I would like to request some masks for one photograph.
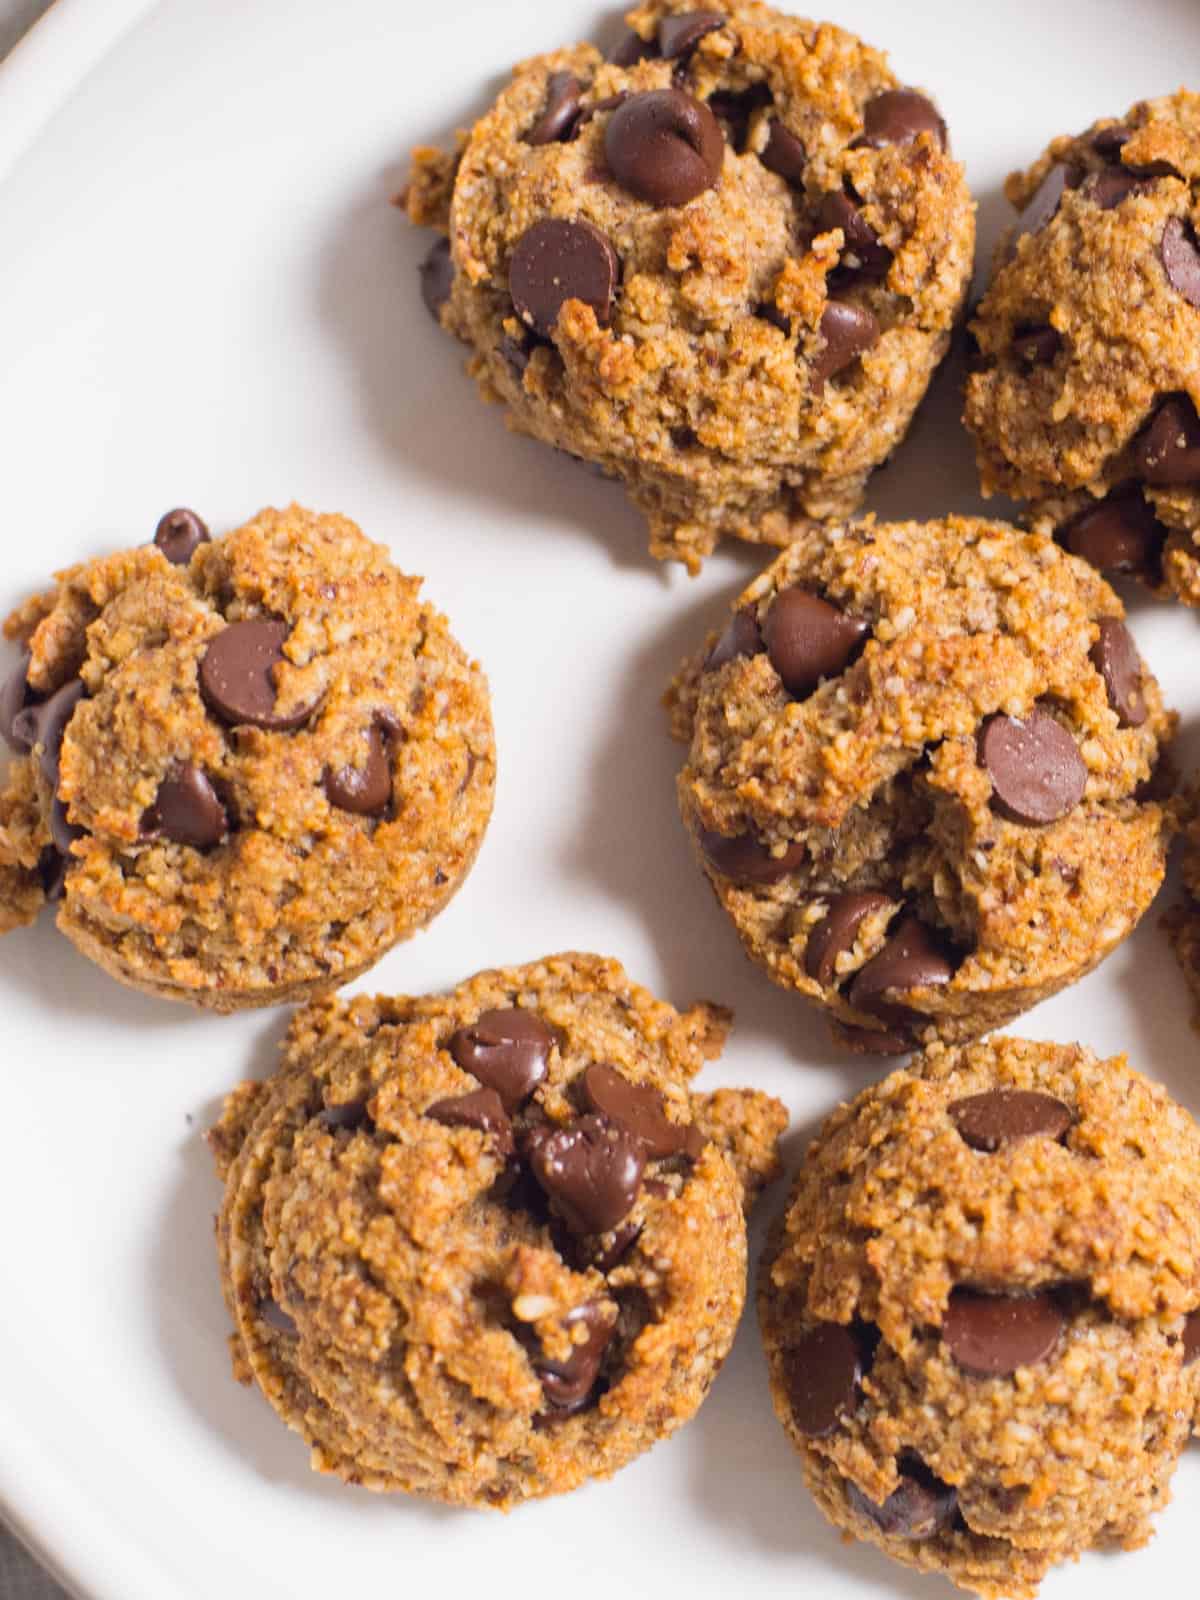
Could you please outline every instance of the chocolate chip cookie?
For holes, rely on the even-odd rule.
[[[473,348],[472,371],[485,398],[505,405],[512,426],[619,477],[649,523],[652,554],[696,567],[723,534],[778,544],[788,543],[795,519],[846,515],[859,504],[869,475],[899,444],[947,345],[972,267],[975,216],[961,166],[950,157],[945,124],[927,96],[897,83],[884,56],[838,28],[790,17],[756,3],[730,3],[701,11],[671,3],[645,5],[629,13],[630,32],[608,61],[589,44],[528,60],[455,154],[419,149],[404,198],[411,219],[442,231],[421,273],[424,301],[445,328]]]
[[[406,577],[348,520],[293,508],[267,511],[224,538],[213,539],[195,513],[181,509],[164,516],[151,543],[66,570],[52,590],[21,607],[4,626],[23,651],[0,691],[0,731],[16,753],[0,796],[0,931],[29,922],[46,901],[56,902],[58,926],[87,956],[133,988],[223,1011],[306,997],[352,979],[438,912],[459,886],[477,852],[491,812],[494,752],[487,683],[450,635],[444,619],[418,598],[419,580]]]
[[[1144,1545],[1200,1406],[1200,1131],[1187,1113],[1119,1056],[1102,1062],[1083,1047],[998,1038],[954,1050],[938,1045],[834,1113],[813,1143],[760,1269],[759,1310],[776,1413],[803,1459],[805,1478],[831,1522],[909,1566],[937,1572],[978,1595],[1027,1600],[1050,1567],[1096,1546]]]
[[[276,1077],[235,1090],[210,1138],[226,1188],[217,1234],[236,1376],[258,1385],[282,1418],[310,1444],[314,1468],[380,1491],[400,1490],[452,1503],[506,1508],[608,1475],[692,1417],[730,1347],[745,1295],[746,1239],[743,1211],[773,1172],[786,1115],[779,1103],[753,1091],[690,1092],[690,1078],[722,1048],[730,1016],[705,1003],[681,1013],[628,981],[616,961],[570,953],[521,968],[481,973],[449,995],[320,1001],[295,1017]]]
[[[975,435],[984,494],[998,491],[1028,502],[1028,521],[1109,574],[1126,574],[1192,605],[1200,604],[1200,247],[1200,95],[1182,92],[1136,105],[1121,121],[1103,120],[1078,137],[1057,138],[1029,171],[1011,176],[1005,190],[1020,214],[998,253],[992,284],[971,327],[978,345],[976,367],[967,380],[965,420]]]
[[[1120,602],[1096,571],[1044,537],[984,520],[878,525],[872,519],[803,536],[739,597],[729,625],[684,666],[668,696],[675,732],[691,746],[678,786],[682,815],[703,868],[750,956],[776,981],[827,1008],[838,1040],[858,1050],[899,1053],[936,1038],[956,1043],[996,1027],[1090,970],[1133,929],[1162,882],[1173,816],[1159,791],[1170,787],[1158,766],[1175,723],[1124,622]]]

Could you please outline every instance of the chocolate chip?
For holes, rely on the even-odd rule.
[[[562,1319],[562,1327],[566,1330],[581,1326],[587,1331],[583,1343],[573,1344],[572,1353],[564,1362],[553,1362],[538,1358],[534,1363],[547,1400],[558,1413],[573,1413],[584,1406],[596,1382],[604,1354],[613,1337],[616,1324],[611,1315],[611,1303],[602,1299],[594,1299],[570,1310]]]
[[[773,118],[769,123],[767,143],[760,156],[763,165],[795,186],[802,187],[807,165],[807,153],[802,141],[777,118]]]
[[[625,68],[635,65],[644,60],[657,58],[658,46],[657,40],[645,40],[636,32],[629,30],[608,56],[609,63]]]
[[[172,842],[202,850],[215,846],[228,832],[228,819],[225,809],[205,772],[191,762],[177,763],[160,784],[154,801],[143,815],[140,828],[144,837],[163,837]]]
[[[824,1438],[835,1430],[843,1414],[854,1407],[863,1373],[860,1345],[851,1328],[831,1322],[822,1322],[805,1332],[798,1342],[787,1348],[783,1355],[783,1377],[793,1420],[798,1431],[807,1438]]]
[[[30,650],[25,648],[17,665],[0,687],[0,733],[11,750],[18,754],[26,754],[31,746],[23,739],[18,739],[15,729],[16,720],[32,697],[26,676],[32,659]]]
[[[1089,179],[1083,187],[1082,193],[1102,210],[1116,209],[1130,194],[1140,191],[1143,187],[1142,181],[1127,168],[1118,165],[1106,167]]]
[[[923,133],[930,133],[943,150],[947,149],[948,137],[945,122],[930,101],[912,88],[900,88],[882,92],[864,106],[864,131],[859,143],[870,148],[879,148],[891,144],[903,145],[913,142]]]
[[[1062,335],[1055,329],[1047,325],[1025,325],[1015,332],[1012,342],[1012,349],[1017,358],[1031,366],[1048,364],[1054,360],[1062,344]]]
[[[870,623],[849,614],[807,590],[795,587],[781,591],[772,603],[762,625],[768,654],[786,689],[796,699],[805,698],[815,690],[822,679],[840,674],[854,660],[872,631]]]
[[[696,1160],[707,1142],[693,1124],[673,1122],[666,1117],[663,1096],[651,1086],[633,1084],[611,1065],[593,1062],[585,1071],[582,1082],[584,1099],[592,1110],[606,1117],[639,1141],[648,1159],[664,1159],[680,1155]]]
[[[1124,489],[1113,493],[1098,504],[1087,508],[1058,530],[1056,537],[1068,551],[1105,573],[1151,573],[1155,569],[1166,532],[1139,490]]]
[[[530,1165],[536,1179],[555,1204],[572,1232],[603,1234],[622,1222],[637,1200],[646,1156],[639,1140],[601,1115],[585,1115],[558,1129],[547,1128],[532,1136],[527,1147]]]
[[[942,1338],[955,1362],[968,1373],[980,1376],[1008,1376],[1020,1367],[1039,1363],[1054,1353],[1067,1319],[1051,1293],[995,1295],[958,1287],[952,1292],[942,1327]]]
[[[16,747],[31,752],[40,746],[39,771],[53,794],[57,790],[61,746],[67,725],[84,694],[84,685],[78,677],[69,680],[46,699],[26,706],[13,718],[12,739]]]
[[[1179,486],[1200,483],[1200,418],[1192,401],[1187,396],[1172,396],[1161,404],[1135,445],[1135,458],[1141,475],[1146,482],[1158,486]]]
[[[209,530],[200,517],[192,510],[185,508],[176,508],[166,513],[157,524],[153,542],[171,565],[187,566],[197,548],[210,540]]]
[[[956,1490],[936,1477],[919,1457],[907,1453],[900,1462],[900,1484],[882,1504],[873,1503],[854,1483],[847,1483],[848,1498],[856,1510],[870,1520],[886,1535],[920,1541],[934,1537],[952,1522],[958,1507]]]
[[[570,300],[579,300],[591,307],[600,323],[608,323],[619,275],[619,262],[611,243],[599,229],[586,221],[551,218],[538,221],[523,234],[514,250],[509,271],[509,287],[516,312],[523,322],[545,338],[552,335],[563,305]]]
[[[1115,123],[1097,131],[1092,140],[1092,148],[1106,159],[1114,159],[1119,156],[1121,150],[1132,136],[1132,130],[1123,124]]]
[[[700,844],[705,857],[720,874],[736,881],[765,885],[779,881],[800,866],[806,857],[807,847],[802,841],[795,841],[781,854],[777,855],[766,845],[749,833],[733,836],[724,835],[711,830],[700,829]]]
[[[754,314],[774,327],[783,334],[790,337],[791,331],[791,319],[772,302],[760,302],[754,308]]]
[[[992,1153],[1004,1146],[1032,1137],[1043,1137],[1060,1142],[1075,1120],[1071,1109],[1058,1098],[1041,1092],[1010,1089],[997,1089],[966,1097],[948,1105],[947,1112],[963,1140],[974,1150]]]
[[[1103,680],[1110,707],[1117,713],[1119,726],[1123,728],[1139,727],[1146,721],[1148,710],[1143,690],[1144,666],[1132,637],[1125,625],[1115,618],[1104,618],[1099,621],[1099,633],[1090,653],[1090,659]]]
[[[880,324],[868,308],[831,299],[825,307],[820,324],[820,332],[824,340],[824,347],[813,361],[812,370],[816,378],[822,382],[848,367],[860,356],[875,345],[880,335]]]
[[[676,88],[633,94],[612,115],[605,130],[605,151],[609,166],[617,180],[632,194],[658,208],[684,205],[719,182],[726,147],[719,123],[706,105]]]
[[[1001,714],[987,718],[979,737],[979,761],[992,781],[992,807],[1002,816],[1019,823],[1039,826],[1049,824],[1068,814],[1083,798],[1088,772],[1073,735],[1048,713],[1035,706],[1024,720]]]
[[[303,705],[286,716],[276,713],[275,667],[284,660],[283,646],[291,630],[286,622],[265,617],[231,623],[210,642],[200,663],[199,684],[201,693],[213,714],[231,726],[248,725],[271,731],[289,731],[301,727],[315,711],[315,704]]]
[[[388,749],[382,728],[376,723],[366,731],[367,752],[365,764],[361,768],[349,765],[325,774],[324,788],[331,805],[358,815],[379,816],[387,810],[392,798],[392,772]]]
[[[501,340],[498,348],[501,356],[517,378],[521,379],[528,365],[533,351],[541,341],[530,336],[519,341],[505,334]]]
[[[440,322],[440,313],[450,297],[454,276],[450,239],[442,237],[436,240],[428,252],[419,269],[421,295],[427,309],[434,320]]]
[[[846,194],[840,191],[826,194],[818,209],[818,225],[823,231],[842,230],[844,238],[839,270],[849,279],[859,278],[880,279],[886,277],[892,262],[892,253],[881,244],[879,237],[865,219],[860,210]]]
[[[429,1106],[425,1114],[431,1119],[447,1126],[470,1128],[489,1137],[498,1155],[506,1160],[515,1154],[515,1143],[511,1122],[498,1093],[492,1088],[482,1088],[461,1096],[442,1099]]]
[[[68,856],[71,844],[77,839],[83,836],[85,830],[69,822],[65,805],[56,793],[51,802],[48,821],[50,835],[54,846],[64,857]]]
[[[270,1328],[285,1335],[295,1337],[298,1333],[298,1328],[294,1319],[272,1298],[261,1299],[258,1306],[258,1313],[261,1320]]]
[[[581,113],[581,98],[584,87],[580,80],[568,71],[558,71],[551,74],[548,81],[546,102],[543,110],[527,137],[528,144],[536,146],[569,141],[577,130],[577,123]]]
[[[735,149],[740,150],[744,148],[751,120],[755,112],[772,103],[773,96],[768,85],[764,83],[756,83],[741,92],[717,91],[710,95],[707,103],[712,113],[728,125],[728,139]]]
[[[43,851],[38,864],[39,875],[45,899],[49,903],[54,903],[62,899],[65,889],[66,873],[74,861],[52,845]]]
[[[1190,223],[1178,217],[1173,217],[1167,222],[1161,242],[1160,255],[1168,279],[1174,289],[1194,307],[1200,308],[1200,247]]]
[[[704,671],[712,671],[737,658],[753,656],[762,652],[764,647],[756,615],[752,610],[740,610],[735,613],[710,651],[704,663]]]
[[[836,1036],[850,1049],[860,1054],[874,1054],[884,1056],[897,1056],[910,1053],[917,1047],[908,1033],[889,1029],[874,1029],[866,1027],[839,1023]]]
[[[1190,1314],[1185,1321],[1182,1338],[1183,1352],[1183,1366],[1187,1367],[1200,1358],[1200,1308]]]
[[[546,1077],[548,1057],[556,1039],[555,1034],[538,1014],[520,1007],[485,1010],[474,1022],[459,1029],[450,1037],[447,1047],[456,1064],[498,1093],[507,1110],[511,1112],[523,1103]]]
[[[352,1101],[325,1107],[318,1115],[316,1119],[319,1125],[330,1131],[356,1131],[373,1123],[368,1110],[369,1098],[365,1096]]]
[[[619,1225],[612,1233],[612,1243],[596,1257],[591,1263],[602,1275],[611,1272],[625,1256],[642,1231],[641,1224],[628,1221]],[[648,1181],[642,1186],[646,1192],[650,1192],[650,1182]]]
[[[691,55],[702,38],[725,25],[727,18],[722,14],[710,11],[699,10],[665,17],[659,22],[658,33],[659,54],[665,59],[685,60]]]
[[[853,947],[859,926],[868,915],[886,909],[891,903],[887,896],[872,890],[842,893],[831,900],[827,914],[810,932],[805,953],[805,965],[808,976],[825,987],[837,982],[836,958]]]
[[[1066,190],[1074,186],[1075,173],[1069,166],[1057,162],[1049,170],[1020,214],[1013,243],[1014,251],[1017,240],[1023,236],[1041,231],[1056,215]]]
[[[933,933],[914,915],[906,915],[900,922],[880,951],[858,971],[847,995],[851,1005],[880,1019],[891,1026],[905,1027],[919,1017],[920,1013],[888,1001],[886,996],[893,991],[947,986],[953,975],[953,966]]]

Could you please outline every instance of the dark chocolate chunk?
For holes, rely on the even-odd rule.
[[[600,323],[608,323],[619,276],[619,263],[611,242],[589,221],[548,218],[533,224],[522,236],[514,250],[509,269],[509,290],[519,318],[544,338],[551,338],[563,305],[570,300],[579,300],[591,307]]]
[[[602,1115],[580,1116],[565,1127],[541,1129],[529,1139],[527,1153],[533,1174],[574,1233],[606,1233],[623,1221],[637,1200],[646,1156],[640,1141]]]
[[[815,690],[822,679],[840,674],[853,661],[871,633],[871,625],[801,587],[781,590],[770,606],[763,623],[763,634],[771,661],[791,696],[803,699]]]
[[[992,808],[1014,822],[1042,827],[1068,814],[1083,799],[1088,773],[1074,736],[1047,712],[1035,706],[1025,720],[999,714],[986,719],[979,737],[979,760],[992,781]]]
[[[1041,231],[1056,215],[1066,190],[1075,186],[1076,172],[1065,164],[1056,163],[1049,170],[1019,216],[1013,248],[1020,237]]]
[[[316,704],[304,704],[285,716],[276,712],[275,667],[284,660],[283,646],[291,630],[286,621],[270,618],[256,618],[231,623],[210,642],[200,663],[199,684],[202,696],[216,717],[232,726],[248,725],[271,731],[290,731],[300,728],[312,715]]]
[[[153,542],[171,565],[187,566],[197,548],[210,541],[209,530],[200,517],[192,510],[185,508],[176,508],[166,513],[157,524]]]
[[[66,728],[84,694],[84,685],[78,677],[66,682],[45,699],[28,705],[18,712],[12,723],[12,741],[16,748],[31,752],[40,749],[38,759],[40,773],[53,794],[57,791],[61,747]],[[51,829],[54,834],[55,817],[51,815]],[[74,830],[67,837],[78,837],[78,830]]]
[[[631,95],[613,113],[605,129],[605,151],[609,166],[615,177],[630,193],[658,208],[683,206],[719,182],[726,144],[719,124],[708,106],[674,87]]]
[[[553,1362],[540,1358],[534,1362],[546,1399],[558,1414],[568,1414],[578,1411],[586,1404],[598,1377],[604,1354],[613,1337],[616,1325],[611,1313],[611,1302],[601,1299],[594,1299],[570,1310],[561,1321],[565,1330],[583,1326],[586,1336],[582,1342],[574,1344],[571,1355],[564,1361]]]
[[[705,857],[716,870],[724,876],[743,883],[769,884],[779,881],[800,866],[808,853],[804,841],[795,841],[781,854],[776,854],[751,833],[729,836],[702,828],[700,832],[700,844]]]
[[[864,109],[864,130],[860,143],[871,148],[880,148],[889,144],[901,145],[913,142],[923,133],[930,133],[944,151],[949,144],[945,122],[929,100],[911,88],[899,88],[881,93],[868,102]]]
[[[26,675],[32,660],[31,653],[27,647],[16,666],[0,687],[0,734],[13,753],[24,754],[31,748],[24,738],[18,738],[15,726],[18,717],[32,698]]]
[[[1174,289],[1193,307],[1200,308],[1200,246],[1190,223],[1179,217],[1172,217],[1167,221],[1160,248],[1161,259],[1168,279]]]
[[[461,1068],[498,1093],[507,1110],[511,1112],[523,1103],[546,1077],[549,1054],[556,1041],[555,1033],[538,1014],[520,1007],[485,1010],[474,1022],[459,1029],[451,1037],[447,1046],[450,1054]]]
[[[649,1159],[663,1159],[683,1154],[695,1160],[707,1142],[693,1123],[672,1122],[666,1115],[663,1096],[651,1086],[633,1084],[611,1065],[593,1062],[585,1071],[582,1082],[584,1099],[592,1110],[606,1117],[638,1140]]]
[[[842,230],[844,238],[839,270],[848,279],[862,278],[879,279],[886,277],[892,262],[892,254],[882,243],[853,200],[841,190],[827,194],[822,200],[818,210],[818,224],[823,231]]]
[[[920,1013],[887,1000],[889,993],[902,990],[943,987],[951,981],[954,968],[935,936],[914,914],[903,917],[881,950],[858,971],[847,995],[852,1006],[878,1017],[890,1026],[904,1027],[920,1017]]]
[[[843,1415],[854,1407],[863,1373],[862,1355],[859,1342],[852,1328],[831,1322],[822,1322],[809,1329],[783,1353],[783,1377],[793,1421],[798,1431],[807,1438],[824,1438],[834,1431]]]
[[[1012,340],[1012,349],[1017,358],[1030,366],[1049,364],[1054,360],[1062,344],[1062,335],[1055,329],[1047,325],[1028,325],[1017,330]]]
[[[1148,710],[1143,690],[1144,666],[1131,634],[1125,625],[1114,617],[1100,618],[1098,637],[1090,652],[1090,659],[1104,682],[1110,707],[1117,713],[1119,725],[1124,728],[1139,727],[1146,721]]]
[[[1067,550],[1105,573],[1150,575],[1155,572],[1166,531],[1139,490],[1122,489],[1114,492],[1097,504],[1087,508],[1058,530],[1056,537]]]
[[[1128,168],[1117,165],[1109,165],[1087,180],[1082,189],[1082,194],[1093,201],[1100,209],[1108,211],[1115,208],[1130,195],[1143,187],[1141,180]]]
[[[608,60],[613,64],[626,68],[633,66],[644,60],[657,58],[659,52],[657,40],[645,40],[633,30],[628,30],[609,55]]]
[[[767,142],[760,156],[763,165],[796,187],[802,187],[808,158],[804,145],[777,117],[769,122]]]
[[[390,804],[392,796],[392,774],[390,757],[383,730],[377,722],[366,730],[366,760],[362,767],[347,765],[326,774],[324,781],[325,792],[331,804],[354,814],[373,816],[383,815]]]
[[[878,342],[880,334],[879,322],[868,308],[844,301],[830,300],[825,307],[820,324],[820,332],[824,340],[823,348],[813,361],[812,370],[816,378],[822,382],[842,371]]]
[[[498,1155],[506,1160],[515,1154],[515,1142],[510,1119],[497,1092],[490,1088],[482,1088],[460,1096],[442,1099],[429,1106],[425,1114],[431,1119],[447,1126],[470,1128],[489,1137]]]
[[[955,1362],[968,1373],[980,1376],[1008,1376],[1020,1367],[1040,1363],[1055,1351],[1067,1320],[1055,1297],[1049,1293],[1001,1295],[987,1294],[964,1288],[953,1290],[942,1326],[942,1338]]]
[[[567,71],[558,71],[551,74],[548,81],[546,102],[543,110],[527,137],[529,145],[540,146],[557,142],[567,142],[574,136],[582,110],[581,101],[584,86],[575,75]]]
[[[846,892],[831,899],[826,916],[810,931],[805,953],[805,967],[809,976],[825,987],[837,982],[836,958],[853,947],[860,923],[870,914],[886,909],[891,903],[888,896],[872,891]]]
[[[1190,399],[1182,395],[1169,397],[1160,405],[1135,445],[1135,457],[1142,479],[1155,486],[1174,487],[1200,483],[1200,417]]]
[[[1132,136],[1132,130],[1124,124],[1114,123],[1097,131],[1092,140],[1092,148],[1107,160],[1114,160],[1119,156],[1122,149]]]
[[[207,774],[192,762],[176,763],[160,783],[155,800],[142,816],[141,829],[145,838],[161,837],[176,843],[202,850],[215,846],[230,831],[227,814]]]
[[[946,1109],[962,1138],[971,1148],[982,1152],[993,1153],[1003,1146],[1033,1137],[1043,1137],[1060,1142],[1075,1120],[1070,1107],[1056,1097],[1042,1092],[1011,1089],[997,1089],[976,1094],[953,1102]]]
[[[421,264],[419,271],[421,295],[426,308],[435,321],[440,321],[441,310],[449,299],[454,277],[450,239],[442,237],[434,242]]]
[[[666,16],[659,22],[658,33],[659,54],[665,59],[686,61],[704,36],[724,26],[728,20],[724,14],[710,11],[699,10],[691,12]]]
[[[951,1523],[957,1510],[957,1491],[934,1475],[918,1457],[907,1453],[900,1462],[900,1484],[882,1504],[873,1503],[854,1483],[847,1483],[848,1498],[855,1509],[874,1523],[884,1534],[919,1541],[934,1537]]]
[[[1200,1358],[1200,1308],[1190,1314],[1185,1321],[1182,1338],[1183,1352],[1183,1366],[1187,1367]]]
[[[740,610],[735,613],[706,658],[704,670],[709,671],[714,670],[737,658],[748,657],[761,653],[764,647],[756,615],[750,610]]]

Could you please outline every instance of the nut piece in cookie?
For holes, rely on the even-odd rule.
[[[4,631],[23,648],[0,687],[0,732],[16,754],[0,794],[0,932],[31,921],[46,900],[58,903],[58,926],[85,953],[120,981],[151,993],[222,1011],[306,998],[346,982],[436,915],[466,876],[481,842],[493,804],[494,750],[487,682],[410,580],[348,520],[293,508],[265,512],[217,540],[194,511],[167,512],[148,544],[73,567],[9,618]]]
[[[1189,1114],[1119,1057],[1101,1061],[1085,1048],[998,1037],[961,1048],[935,1047],[834,1113],[810,1148],[760,1266],[758,1304],[775,1410],[802,1460],[807,1484],[831,1523],[907,1565],[940,1575],[989,1600],[1031,1600],[1048,1569],[1098,1546],[1134,1548],[1147,1542],[1181,1452],[1200,1417],[1200,1133]]]
[[[321,1001],[296,1015],[276,1077],[234,1091],[210,1140],[226,1190],[218,1225],[221,1280],[232,1320],[235,1373],[256,1382],[282,1418],[310,1443],[314,1467],[377,1490],[403,1491],[450,1503],[503,1509],[607,1476],[686,1422],[700,1405],[732,1343],[746,1291],[746,1209],[774,1172],[786,1115],[780,1103],[750,1089],[694,1094],[689,1081],[721,1049],[731,1019],[719,1006],[699,1005],[682,1014],[631,983],[614,960],[568,953],[520,968],[481,973],[448,995]]]
[[[700,864],[750,957],[775,981],[825,1008],[840,1043],[863,1053],[900,1054],[936,1039],[958,1043],[995,1028],[1089,971],[1135,927],[1161,885],[1175,818],[1164,751],[1176,726],[1124,620],[1119,599],[1096,571],[1044,537],[982,520],[951,518],[941,522],[883,525],[872,520],[804,535],[737,599],[729,624],[684,665],[667,697],[675,732],[690,748],[678,785],[680,809]]]
[[[659,0],[628,13],[629,34],[607,58],[587,43],[522,62],[493,106],[451,154],[420,148],[402,199],[411,220],[441,232],[421,267],[420,290],[431,315],[472,350],[471,370],[485,399],[503,404],[514,427],[620,479],[649,524],[651,554],[697,567],[722,536],[786,544],[795,521],[851,514],[874,470],[896,449],[948,345],[972,269],[975,211],[941,117],[925,93],[898,84],[884,55],[845,31],[743,0],[699,10],[684,0]]]

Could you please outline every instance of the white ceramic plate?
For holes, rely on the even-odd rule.
[[[560,42],[614,30],[615,14],[590,3],[379,0],[63,0],[0,76],[0,331],[0,611],[75,558],[148,537],[164,508],[189,503],[223,531],[265,503],[291,499],[350,514],[416,572],[491,675],[502,769],[494,825],[469,885],[431,931],[380,963],[368,985],[412,992],[450,985],[476,969],[574,946],[617,954],[635,977],[680,1002],[707,995],[737,1007],[735,1039],[711,1081],[760,1083],[792,1107],[791,1166],[820,1118],[871,1071],[832,1052],[823,1027],[747,965],[688,857],[673,805],[675,764],[657,699],[672,669],[765,558],[752,550],[722,552],[697,582],[648,561],[643,530],[618,491],[506,430],[477,400],[456,347],[432,326],[417,298],[416,265],[426,245],[390,206],[412,144],[442,137],[480,111],[510,62]],[[0,1501],[12,1521],[89,1600],[207,1600],[223,1591],[268,1600],[380,1593],[570,1594],[573,1600],[640,1594],[861,1597],[935,1592],[868,1549],[844,1549],[812,1508],[767,1398],[752,1316],[704,1411],[684,1432],[607,1483],[501,1518],[372,1497],[311,1475],[303,1445],[229,1375],[210,1224],[219,1197],[199,1135],[232,1082],[270,1069],[284,1016],[213,1020],[123,991],[76,955],[49,923],[0,944],[4,1141],[0,1166]],[[1195,0],[1021,0],[965,7],[960,0],[834,0],[832,17],[891,50],[899,76],[936,92],[980,203],[982,261],[1002,220],[1001,179],[1053,135],[1176,85],[1200,51]],[[1120,1050],[1200,1110],[1184,988],[1153,915],[1102,970],[1022,1021],[1027,1033]],[[941,381],[872,502],[881,512],[930,515],[977,505],[952,375]],[[1153,1546],[1128,1558],[1092,1558],[1046,1583],[1048,1600],[1192,1588],[1200,1463],[1193,1449]],[[1196,747],[1195,615],[1134,598],[1134,627]]]

